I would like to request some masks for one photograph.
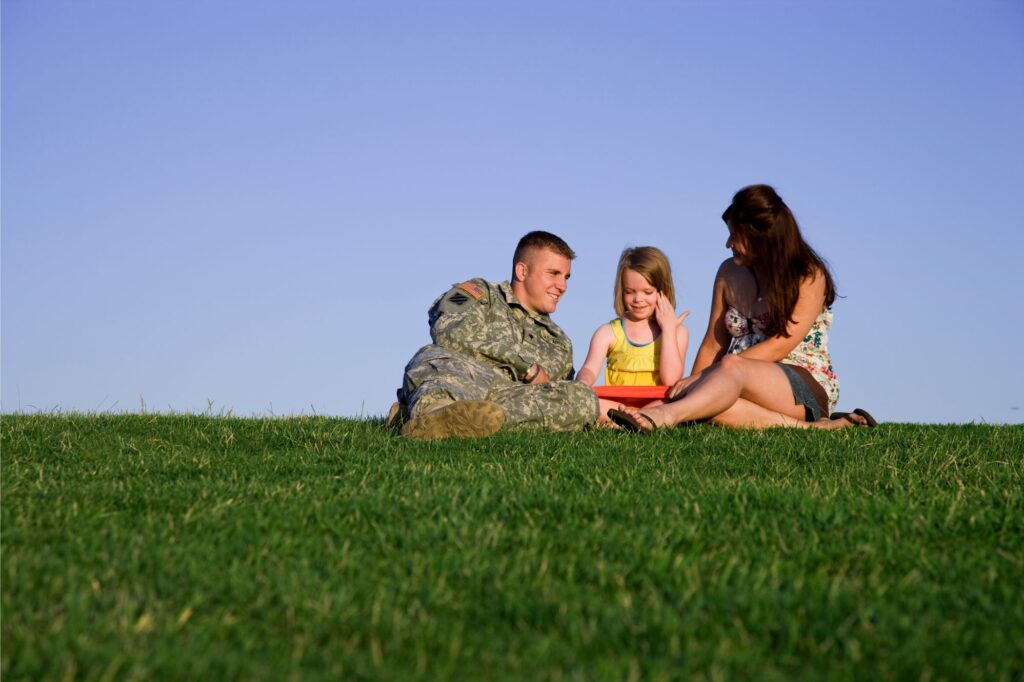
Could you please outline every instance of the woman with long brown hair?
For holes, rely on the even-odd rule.
[[[686,422],[706,420],[723,426],[757,428],[771,426],[834,428],[856,425],[875,426],[875,420],[863,409],[848,413],[833,413],[838,398],[839,386],[827,347],[827,332],[831,325],[831,307],[837,292],[827,264],[804,240],[791,210],[771,186],[754,184],[737,192],[722,217],[730,232],[726,245],[734,254],[720,265],[715,281],[709,325],[690,376],[676,383],[664,404],[609,411],[610,419],[628,430],[645,431]]]

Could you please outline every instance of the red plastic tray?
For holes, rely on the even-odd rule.
[[[657,386],[597,386],[593,387],[598,396],[605,399],[614,400],[635,407],[641,407],[653,401],[666,398],[671,387],[666,385]]]

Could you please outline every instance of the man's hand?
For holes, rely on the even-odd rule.
[[[524,378],[525,383],[532,385],[546,383],[550,380],[546,371],[542,366],[535,362],[531,364]]]

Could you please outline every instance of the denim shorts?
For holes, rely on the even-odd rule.
[[[828,399],[824,389],[812,376],[808,370],[802,367],[782,363],[778,363],[788,378],[794,396],[795,404],[803,405],[805,409],[805,421],[816,421],[824,416],[828,416]]]

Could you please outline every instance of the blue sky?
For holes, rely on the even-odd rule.
[[[840,408],[866,407],[883,421],[1024,423],[1020,255],[1024,252],[1024,4],[1015,1],[911,2],[171,2],[67,2],[4,0],[2,8],[2,411],[231,412],[238,415],[378,415],[387,411],[407,360],[428,338],[426,308],[452,284],[475,276],[506,280],[516,240],[530,229],[548,229],[565,238],[577,252],[570,288],[554,318],[573,339],[579,366],[594,328],[612,317],[613,268],[624,246],[652,244],[664,249],[673,263],[680,310],[691,310],[689,366],[706,328],[713,274],[727,253],[720,215],[737,188],[762,181],[774,185],[793,209],[809,242],[831,263],[840,290],[830,345],[841,384]]]

